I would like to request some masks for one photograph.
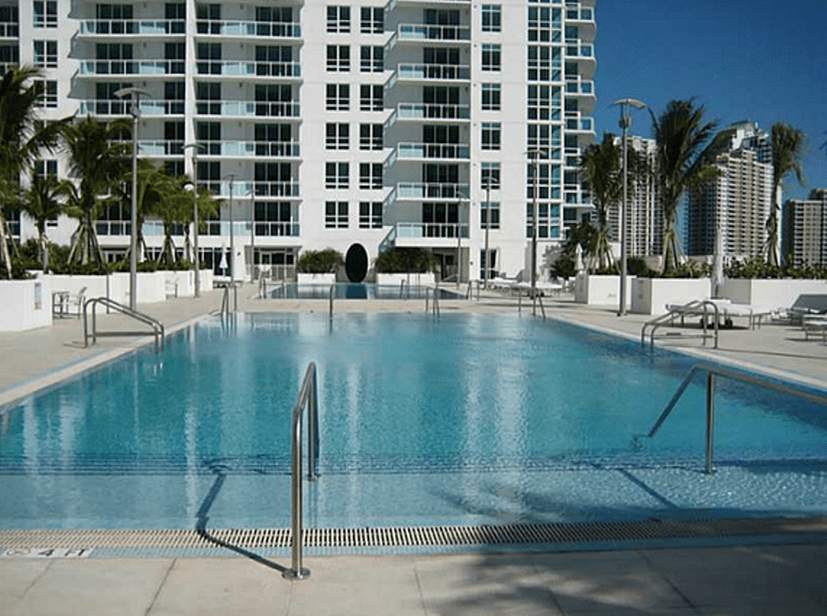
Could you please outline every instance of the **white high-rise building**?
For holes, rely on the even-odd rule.
[[[827,267],[827,188],[817,188],[812,190],[808,200],[790,200],[785,203],[783,209],[783,232],[782,255],[787,262],[799,267],[805,263],[812,266]]]
[[[766,223],[771,210],[772,177],[771,150],[767,133],[754,124],[743,122],[730,127],[733,133],[729,151],[722,154],[716,160],[720,175],[699,192],[690,192],[688,200],[688,240],[687,253],[691,255],[712,255],[716,253],[716,240],[721,242],[720,251],[728,258],[746,259],[762,255],[766,237]],[[720,232],[720,240],[716,239],[716,232]]]
[[[96,2],[84,0],[36,0],[26,3],[0,0],[0,63],[40,66],[46,83],[43,111],[44,118],[91,114],[105,121],[129,115],[129,104],[114,94],[124,87],[141,88],[138,155],[164,164],[179,174],[191,175],[196,161],[198,184],[209,186],[222,200],[221,212],[198,237],[202,263],[217,270],[233,235],[235,276],[250,278],[251,262],[290,277],[300,252],[328,248],[371,262],[381,250],[393,247],[424,247],[439,256],[442,277],[456,276],[458,254],[461,280],[482,277],[484,229],[488,220],[492,258],[490,271],[529,277],[532,217],[536,205],[540,267],[545,250],[565,238],[564,230],[591,208],[581,192],[577,171],[581,149],[594,141],[595,1],[360,0],[290,0],[275,2]],[[102,209],[96,227],[107,258],[120,259],[128,247],[130,211],[127,204]],[[51,240],[67,244],[77,222],[63,217],[48,230]],[[151,257],[161,249],[161,226],[148,219],[143,230]],[[36,234],[25,215],[12,219],[12,232],[24,240]],[[58,156],[40,164],[65,178],[67,164]],[[184,234],[174,237],[180,249]]]

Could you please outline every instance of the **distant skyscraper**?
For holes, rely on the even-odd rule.
[[[650,174],[640,174],[636,176],[630,172],[629,181],[627,235],[627,254],[631,256],[661,255],[663,242],[663,215],[658,196],[654,179]],[[628,135],[628,148],[649,161],[649,166],[654,165],[656,146],[655,140],[632,135]],[[620,242],[620,233],[619,208],[611,208],[608,219],[610,239],[615,242]],[[616,144],[621,145],[621,137],[615,137]]]
[[[815,188],[811,193],[808,200],[790,200],[785,203],[783,209],[783,228],[782,255],[793,265],[800,266],[805,263],[827,267],[827,188]]]
[[[689,193],[687,210],[688,230],[687,251],[688,255],[713,255],[716,251],[716,230],[720,231],[723,254],[728,257],[743,259],[761,255],[766,236],[766,221],[770,213],[772,180],[771,152],[768,134],[756,125],[744,122],[730,126],[733,134],[729,150],[717,157],[716,164],[721,174],[701,190]]]

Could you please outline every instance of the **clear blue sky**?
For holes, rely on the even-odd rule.
[[[597,71],[595,75],[597,102],[594,112],[598,140],[605,131],[618,133],[619,108],[610,106],[613,100],[626,97],[639,98],[658,116],[670,100],[694,97],[705,107],[708,119],[718,119],[720,127],[742,120],[752,120],[768,131],[775,122],[784,121],[802,130],[809,140],[809,151],[803,160],[807,186],[802,189],[792,176],[785,183],[784,198],[803,198],[812,187],[827,187],[827,152],[821,146],[827,139],[827,0],[596,0],[597,35],[596,41]],[[631,133],[651,137],[651,116],[645,111],[634,111]]]

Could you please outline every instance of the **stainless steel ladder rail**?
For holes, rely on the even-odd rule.
[[[97,332],[96,309],[97,305],[101,304],[110,309],[114,310],[145,324],[152,328],[152,333],[155,337],[156,346],[163,346],[165,334],[163,323],[150,316],[133,310],[126,306],[106,297],[88,298],[83,305],[83,318],[84,346],[89,347],[89,335],[88,313],[90,306],[92,310],[92,344],[96,344],[97,337],[114,336],[142,336],[151,333],[146,331],[121,331]]]
[[[430,309],[433,314],[440,315],[440,309],[438,296],[439,288],[438,284],[433,288],[425,288],[425,311],[428,312],[429,310],[429,299],[432,294],[433,300],[430,304]]]
[[[796,389],[768,379],[746,374],[711,364],[700,363],[693,366],[682,381],[674,395],[647,435],[636,436],[633,440],[633,444],[639,443],[640,437],[653,438],[673,410],[695,375],[699,372],[707,374],[706,406],[707,425],[705,459],[705,472],[709,474],[713,473],[714,409],[714,397],[715,375],[762,387],[827,406],[827,395],[814,394]]]
[[[334,302],[334,298],[336,285],[335,283],[330,286],[329,293],[329,319],[332,323],[333,318]]]
[[[292,456],[291,521],[292,535],[291,539],[292,567],[283,572],[283,577],[293,580],[303,580],[310,577],[311,571],[302,567],[303,537],[303,526],[302,453],[302,422],[305,406],[309,407],[308,418],[308,480],[313,482],[317,474],[316,467],[319,445],[317,384],[315,363],[311,362],[306,370],[298,397],[292,413]]]
[[[532,315],[536,317],[536,306],[539,304],[541,310],[542,316],[545,321],[546,317],[546,314],[544,305],[542,301],[542,297],[539,293],[535,293],[535,296],[532,303]],[[518,293],[518,313],[521,314],[522,310],[522,293]]]
[[[681,306],[679,310],[672,310],[651,320],[644,323],[641,329],[641,346],[645,346],[646,332],[648,327],[652,329],[649,331],[650,349],[654,344],[655,333],[657,329],[668,322],[673,322],[676,317],[680,316],[683,320],[687,314],[693,309],[698,309],[702,308],[702,312],[696,312],[691,314],[701,314],[703,331],[701,335],[704,346],[706,343],[706,339],[711,336],[707,333],[707,324],[708,308],[711,308],[714,316],[713,325],[714,334],[712,336],[714,340],[714,344],[713,348],[718,349],[719,329],[719,310],[717,305],[713,302],[706,300],[695,300]],[[675,334],[678,336],[689,336],[685,333]]]

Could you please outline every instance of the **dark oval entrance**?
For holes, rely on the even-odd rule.
[[[345,268],[347,277],[350,282],[358,283],[363,281],[367,275],[368,267],[368,255],[364,247],[360,244],[352,244],[347,251],[345,261]]]

